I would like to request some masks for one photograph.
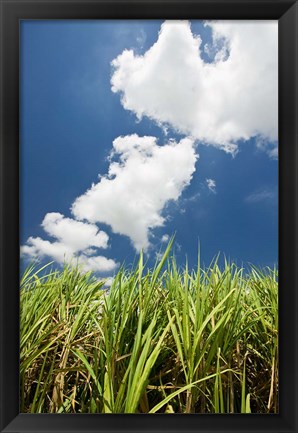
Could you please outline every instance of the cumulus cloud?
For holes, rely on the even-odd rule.
[[[79,257],[79,262],[83,267],[85,271],[94,271],[102,273],[108,273],[115,270],[117,268],[118,264],[112,259],[110,259],[104,256],[97,256],[87,257],[86,255],[82,254]]]
[[[97,226],[93,224],[85,223],[68,218],[57,212],[53,212],[46,215],[41,225],[46,233],[55,240],[51,241],[45,240],[39,237],[29,237],[25,245],[21,246],[21,255],[40,260],[45,257],[49,257],[57,262],[61,264],[74,258],[79,262],[86,271],[91,270],[99,272],[108,272],[114,270],[117,265],[112,259],[97,255],[97,248],[107,248],[109,237],[105,232],[98,230]]]
[[[82,250],[84,250],[89,247],[107,248],[109,236],[105,232],[99,231],[97,226],[93,224],[88,224],[65,217],[61,214],[56,212],[47,213],[42,223],[42,226],[47,233],[58,240],[62,243],[67,245],[75,252]]]
[[[207,179],[206,177],[206,183],[209,190],[214,193],[216,192],[216,181],[213,179]]]
[[[177,200],[186,186],[190,183],[195,169],[195,165],[198,155],[196,155],[193,141],[187,137],[179,142],[172,140],[162,146],[158,145],[156,137],[148,136],[140,137],[134,134],[129,136],[122,136],[115,139],[113,143],[108,174],[101,177],[99,182],[91,187],[86,193],[76,199],[72,206],[72,212],[75,218],[81,220],[86,220],[92,223],[104,223],[110,225],[114,233],[128,236],[137,250],[148,248],[150,230],[164,225],[165,219],[162,212],[167,202],[171,200]]]
[[[237,153],[237,142],[256,136],[271,142],[277,142],[278,108],[277,100],[278,80],[278,26],[277,21],[222,21],[206,22],[212,32],[212,44],[204,49],[210,52],[212,47],[220,47],[211,63],[206,63],[201,56],[201,38],[192,33],[190,23],[186,21],[165,21],[161,27],[157,42],[142,56],[137,55],[131,50],[124,50],[112,63],[114,69],[111,81],[112,91],[120,93],[123,107],[134,112],[140,120],[145,115],[162,126],[170,126],[179,132],[193,137],[205,143],[217,146],[232,154]]]

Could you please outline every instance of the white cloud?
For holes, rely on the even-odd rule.
[[[75,252],[82,250],[84,250],[89,247],[107,248],[109,236],[105,232],[99,231],[97,225],[85,223],[68,218],[59,213],[54,212],[46,214],[41,226],[44,228],[45,232],[54,237],[62,243],[68,246]]]
[[[108,288],[111,287],[111,286],[113,283],[115,279],[114,277],[110,277],[106,279],[104,283],[104,286]]]
[[[142,29],[140,29],[139,33],[136,38],[136,40],[139,45],[142,50],[143,48],[143,47],[146,41],[147,37],[145,31]]]
[[[96,248],[107,248],[109,237],[105,232],[99,231],[96,225],[74,220],[70,218],[65,218],[61,213],[47,213],[41,225],[46,233],[55,239],[54,241],[45,240],[39,237],[29,237],[25,245],[21,246],[21,255],[40,260],[45,257],[49,257],[61,264],[74,259],[74,263],[79,263],[85,271],[92,270],[98,272],[107,272],[115,269],[117,265],[114,260],[102,256],[98,256]]]
[[[29,237],[24,246],[21,246],[21,254],[28,256],[34,259],[41,259],[47,256],[59,263],[63,263],[65,260],[69,260],[73,257],[74,253],[73,249],[66,245],[60,242],[52,242],[43,239],[39,237]]]
[[[157,42],[142,56],[138,56],[131,50],[124,50],[112,63],[114,70],[111,80],[112,91],[120,93],[123,107],[134,112],[140,118],[147,116],[161,125],[171,125],[175,130],[221,148],[234,155],[237,150],[237,141],[259,136],[272,142],[277,141],[278,109],[277,99],[278,81],[278,25],[277,21],[217,21],[205,23],[211,28],[214,46],[222,46],[212,63],[205,63],[201,56],[201,38],[192,34],[190,23],[184,21],[166,21],[161,28]]]
[[[276,160],[278,159],[278,147],[277,142],[269,142],[261,138],[258,138],[256,141],[257,148],[262,151],[266,153],[271,159]]]
[[[111,271],[115,270],[118,265],[117,264],[113,259],[110,259],[103,256],[96,256],[88,257],[83,254],[79,256],[79,262],[82,266],[85,271],[95,271],[103,273],[111,272]]]
[[[185,187],[189,184],[195,169],[195,164],[198,157],[195,152],[193,140],[186,138],[177,143],[173,140],[162,146],[157,145],[155,137],[146,136],[142,137],[134,134],[129,136],[119,137],[114,140],[108,175],[101,177],[99,182],[91,187],[86,193],[76,199],[72,206],[72,213],[78,220],[86,220],[92,223],[98,222],[110,225],[113,232],[128,236],[137,250],[149,248],[149,234],[151,229],[162,226],[165,221],[162,212],[167,202],[171,200],[177,200]]]
[[[164,234],[161,239],[162,244],[163,243],[167,243],[169,240],[169,235],[168,234]]]
[[[201,194],[200,192],[197,192],[195,193],[186,199],[185,200],[186,204],[188,202],[194,202],[198,200],[200,198]]]
[[[277,193],[275,190],[269,189],[261,189],[257,191],[256,191],[249,195],[245,198],[245,202],[252,204],[259,203],[270,202],[277,201]]]
[[[216,193],[216,181],[213,179],[209,179],[211,178],[207,179],[206,177],[206,183],[208,188],[211,192]]]
[[[164,253],[159,251],[160,252],[156,252],[155,254],[155,258],[158,262],[161,261],[162,257],[163,259]]]

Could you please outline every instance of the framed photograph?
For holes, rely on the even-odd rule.
[[[163,432],[297,432],[297,426],[297,196],[297,1],[171,1],[164,3],[156,1],[1,1],[1,379],[0,432]]]

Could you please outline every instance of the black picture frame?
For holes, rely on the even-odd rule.
[[[298,107],[297,103],[298,51],[298,3],[291,0],[170,0],[161,2],[157,0],[64,0],[60,1],[26,0],[0,0],[1,14],[1,152],[0,160],[1,186],[0,216],[1,220],[1,270],[1,304],[0,425],[1,432],[145,432],[265,432],[298,432],[297,413],[298,366],[297,361],[297,272],[298,268],[297,239],[297,191]],[[98,414],[56,414],[19,414],[19,238],[19,21],[24,19],[121,19],[175,18],[186,19],[279,19],[279,345],[280,349],[279,362],[279,414],[192,415]]]

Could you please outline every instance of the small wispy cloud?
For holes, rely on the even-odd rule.
[[[256,140],[256,145],[257,149],[261,151],[266,153],[271,159],[277,160],[278,158],[278,143],[275,141],[269,141],[265,140],[260,137]]]
[[[277,198],[277,193],[275,190],[271,189],[262,189],[254,192],[247,196],[244,200],[247,203],[252,204],[264,202],[272,202],[276,200]]]
[[[200,192],[196,192],[196,193],[187,198],[185,201],[190,202],[194,202],[198,200],[200,198],[201,194]]]
[[[159,251],[155,253],[155,257],[157,261],[160,261],[162,258],[163,257],[163,253]]]
[[[216,193],[216,182],[215,180],[210,178],[206,178],[206,183],[208,188],[212,193]]]
[[[142,28],[136,38],[136,40],[140,48],[143,49],[145,43],[147,38],[147,36],[144,30]]]
[[[175,250],[176,248],[177,252],[180,252],[182,248],[182,245],[180,243],[176,242],[175,243]]]
[[[168,234],[164,234],[161,239],[162,244],[163,243],[167,243],[169,240],[169,235]]]

